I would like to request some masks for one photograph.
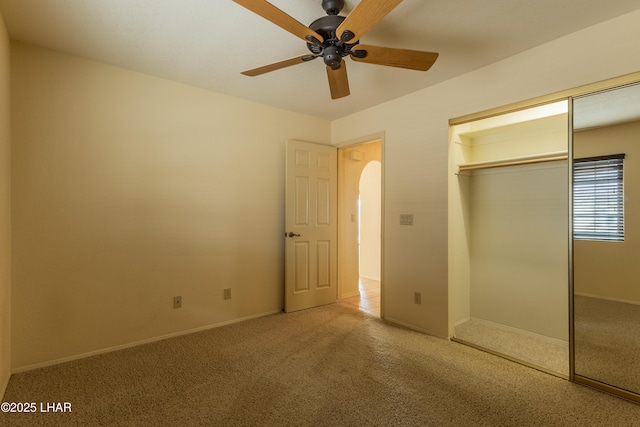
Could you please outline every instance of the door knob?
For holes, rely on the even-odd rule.
[[[285,232],[285,237],[301,237],[301,234],[297,234],[292,232]]]

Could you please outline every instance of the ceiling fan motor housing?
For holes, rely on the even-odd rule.
[[[323,57],[325,64],[333,69],[339,68],[342,58],[349,55],[353,47],[357,45],[359,41],[352,44],[348,44],[339,40],[336,34],[336,30],[344,20],[345,16],[335,15],[327,15],[316,20],[308,27],[323,37],[324,42],[320,43],[307,42],[307,47],[313,54]],[[326,3],[334,3],[331,1],[327,0],[323,2],[323,8]]]
[[[343,8],[345,4],[344,0],[323,0],[322,2],[322,6],[325,11],[328,15],[338,15]]]

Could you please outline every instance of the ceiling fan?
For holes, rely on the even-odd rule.
[[[365,45],[360,44],[360,38],[398,5],[403,0],[362,0],[347,17],[339,15],[345,4],[345,0],[322,0],[322,6],[327,15],[316,20],[307,27],[281,10],[265,0],[232,0],[236,3],[252,11],[305,41],[310,53],[242,72],[246,76],[255,76],[316,59],[322,57],[326,67],[332,100],[350,95],[346,66],[342,58],[349,56],[355,61],[422,71],[427,71],[434,63],[438,57],[438,53]]]

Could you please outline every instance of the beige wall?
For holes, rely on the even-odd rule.
[[[1,14],[0,17],[0,398],[2,397],[10,376],[11,324],[11,231],[10,214],[11,210],[10,187],[10,91],[10,67],[9,63],[10,47],[8,35]]]
[[[638,264],[640,257],[640,121],[619,125],[576,132],[574,136],[574,154],[575,158],[624,153],[625,238],[624,242],[610,242],[578,240],[574,242],[574,283],[575,293],[636,303],[640,303],[640,288],[638,284],[639,271]]]
[[[470,242],[471,296],[470,313],[472,318],[478,318],[559,339],[568,341],[568,174],[567,161],[528,166],[518,166],[478,171],[470,178]]]
[[[381,254],[381,208],[382,204],[381,195],[382,166],[380,161],[375,160],[367,163],[360,177],[359,191],[360,195],[360,254],[359,265],[360,277],[380,281]]]
[[[636,49],[636,41],[640,36],[640,12],[635,12],[567,36],[475,71],[341,119],[332,122],[333,143],[337,144],[377,132],[385,131],[385,240],[383,274],[385,318],[439,336],[447,336],[454,319],[449,319],[448,258],[448,123],[449,119],[640,70],[640,56],[628,54]],[[399,226],[399,216],[403,213],[414,213],[416,224],[412,227]],[[422,292],[422,305],[413,304],[414,291]]]
[[[13,136],[13,214],[14,220],[13,368],[20,369],[154,338],[281,310],[283,301],[284,164],[286,140],[291,138],[329,144],[330,124],[326,121],[253,103],[16,42],[12,46]],[[172,297],[182,295],[182,309],[172,309]],[[223,300],[223,288],[232,288],[232,300]]]

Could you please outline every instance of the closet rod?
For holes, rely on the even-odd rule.
[[[459,166],[459,172],[470,171],[484,169],[531,164],[565,160],[569,159],[567,154],[557,155],[553,156],[523,159],[505,160],[501,161],[462,165]]]

